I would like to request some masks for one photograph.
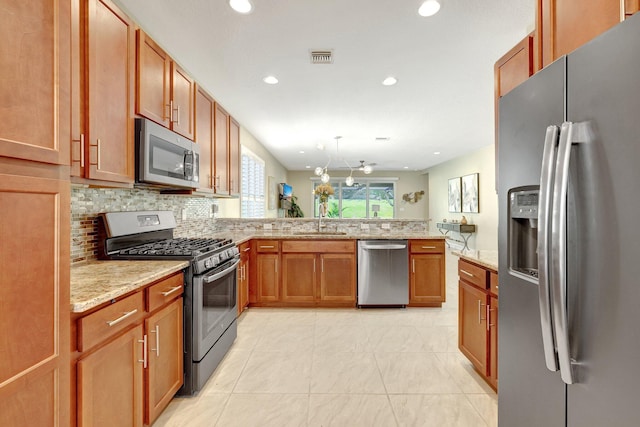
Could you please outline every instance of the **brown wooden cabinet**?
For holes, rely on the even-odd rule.
[[[146,34],[142,30],[138,30],[137,41],[137,67],[136,80],[137,86],[136,109],[137,114],[148,118],[192,140],[194,139],[195,129],[195,81],[183,70]]]
[[[79,166],[72,169],[72,174],[95,180],[132,184],[134,180],[134,121],[135,35],[133,22],[109,0],[87,0],[82,28],[86,38],[83,43],[84,51],[81,56],[86,82],[83,86],[85,90],[83,110],[85,121],[81,138],[85,144],[81,148],[80,158],[72,158],[72,162]]]
[[[538,0],[536,20],[536,44],[541,60],[541,68],[545,67],[563,55],[567,54],[619,23],[624,17],[626,13],[624,9],[627,5],[630,11],[633,10],[633,2],[622,2],[618,0],[594,0],[587,2],[579,0]]]
[[[251,247],[250,242],[245,242],[238,246],[240,254],[240,263],[238,268],[237,297],[238,315],[240,315],[247,307],[249,303],[249,287],[250,265],[250,253]]]
[[[230,195],[235,196],[239,196],[241,192],[241,154],[240,131],[240,125],[232,116],[229,119],[229,183]]]
[[[255,288],[256,286],[255,299],[255,303],[274,302],[278,302],[280,298],[279,251],[280,242],[276,240],[256,240],[254,245],[256,253],[255,264]]]
[[[460,350],[472,363],[476,369],[495,390],[498,385],[498,370],[497,359],[498,337],[498,295],[492,291],[498,289],[496,273],[481,266],[461,259],[458,264],[459,282],[459,321],[458,344]]]
[[[155,313],[145,320],[145,332],[148,342],[148,365],[145,377],[145,424],[151,425],[169,403],[183,383],[183,298],[178,298],[167,306]]]
[[[229,162],[230,144],[229,125],[229,114],[217,103],[215,103],[214,112],[214,168],[213,183],[215,194],[229,194],[230,190],[229,183],[230,179]]]
[[[331,254],[320,254],[320,294],[319,299],[321,303],[345,303],[350,306],[356,303],[357,265],[355,253],[335,253]]]
[[[150,425],[166,407],[183,383],[183,300],[184,278],[181,272],[159,280],[143,289],[76,316],[73,330],[77,331],[76,350],[73,364],[76,368],[77,421],[79,426],[90,425]]]
[[[317,283],[317,258],[315,254],[309,253],[282,253],[282,292],[281,301],[287,303],[308,303],[312,304],[316,301]]]
[[[214,177],[215,173],[214,156],[214,108],[215,102],[202,87],[197,86],[195,104],[196,122],[195,141],[198,145],[200,151],[199,164],[199,181],[200,187],[198,191],[212,193],[214,190]]]
[[[0,0],[0,36],[3,45],[0,84],[0,156],[59,165],[69,165],[69,155],[71,85],[70,48],[72,29],[70,19],[72,1],[35,0],[30,2],[19,2],[8,0]]]
[[[429,306],[440,307],[446,300],[445,273],[445,256],[444,241],[440,240],[409,240],[410,254],[410,265],[409,306]]]
[[[70,425],[69,303],[70,270],[69,263],[70,237],[70,186],[65,168],[47,167],[40,169],[41,164],[17,164],[0,157],[0,231],[0,329],[3,335],[0,344],[0,426],[29,426]],[[28,176],[37,173],[42,176]]]
[[[628,17],[632,15],[640,10],[640,0],[625,0],[625,16]]]

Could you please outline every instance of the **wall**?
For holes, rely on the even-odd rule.
[[[397,177],[396,186],[396,197],[397,201],[396,212],[396,219],[412,219],[427,220],[429,217],[428,176],[419,172],[405,172],[375,171],[366,178],[389,177]],[[313,181],[310,179],[315,176],[312,170],[304,171],[289,172],[289,179],[288,183],[292,185],[294,195],[298,197],[297,203],[299,204],[306,217],[313,217]],[[402,201],[402,194],[415,192],[422,190],[426,192],[420,201],[414,204],[408,203]],[[348,173],[333,171],[329,171],[332,178],[337,177],[347,177]],[[353,174],[356,178],[364,176],[360,171]]]
[[[457,158],[426,170],[429,175],[429,196],[430,216],[432,220],[432,229],[439,222],[446,218],[448,221],[461,219],[463,214],[470,223],[477,225],[477,232],[469,239],[469,244],[472,249],[497,250],[498,216],[498,203],[495,188],[495,159],[494,144],[486,147],[462,157]],[[479,172],[479,213],[449,213],[448,208],[448,179]]]
[[[287,171],[277,159],[269,152],[265,148],[256,138],[243,127],[240,128],[240,141],[243,148],[248,148],[251,152],[265,161],[265,186],[269,185],[267,177],[272,176],[274,183],[287,182]],[[218,199],[219,211],[216,217],[225,218],[239,218],[241,214],[240,207],[240,199]],[[278,217],[277,200],[276,198],[276,209],[268,210],[268,199],[265,213],[267,218],[274,218]],[[265,194],[268,198],[269,193],[267,188],[265,188]],[[275,189],[277,198],[277,186]]]

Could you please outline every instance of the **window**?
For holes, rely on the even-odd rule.
[[[395,218],[395,183],[388,178],[366,181],[362,180],[354,183],[351,187],[347,186],[344,181],[332,180],[330,184],[334,187],[335,194],[331,196],[327,204],[328,205],[327,216],[333,218]],[[318,197],[314,197],[314,216],[318,217]],[[318,180],[314,184],[314,188],[321,184]]]
[[[241,198],[241,218],[265,218],[265,162],[249,150],[243,147],[242,150],[242,175]]]

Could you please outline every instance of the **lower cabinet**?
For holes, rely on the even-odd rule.
[[[355,254],[345,253],[339,254],[325,254],[319,255],[320,263],[320,301],[352,304],[356,303],[357,266]]]
[[[441,307],[442,303],[446,301],[445,270],[445,249],[443,240],[410,240],[410,265],[409,306],[418,306]]]
[[[151,425],[165,408],[183,383],[183,274],[179,273],[160,280],[148,287],[77,318],[75,323],[77,332],[77,352],[72,363],[76,365],[77,426],[134,426]]]
[[[459,277],[459,319],[458,346],[461,352],[471,361],[475,368],[493,388],[497,390],[498,380],[497,362],[498,336],[498,316],[497,273],[475,264],[460,259],[458,267]]]
[[[317,255],[308,253],[284,253],[282,256],[282,302],[301,303],[307,303],[314,304],[316,299],[317,277]]]
[[[238,246],[238,248],[240,255],[240,262],[237,274],[237,299],[238,315],[240,315],[247,307],[249,303],[249,285],[250,253],[251,247],[249,242],[245,242]]]

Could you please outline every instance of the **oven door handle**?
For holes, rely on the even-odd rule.
[[[240,262],[241,261],[238,257],[232,265],[221,272],[208,276],[203,277],[203,281],[206,283],[210,283],[222,277],[223,277],[236,268]]]

